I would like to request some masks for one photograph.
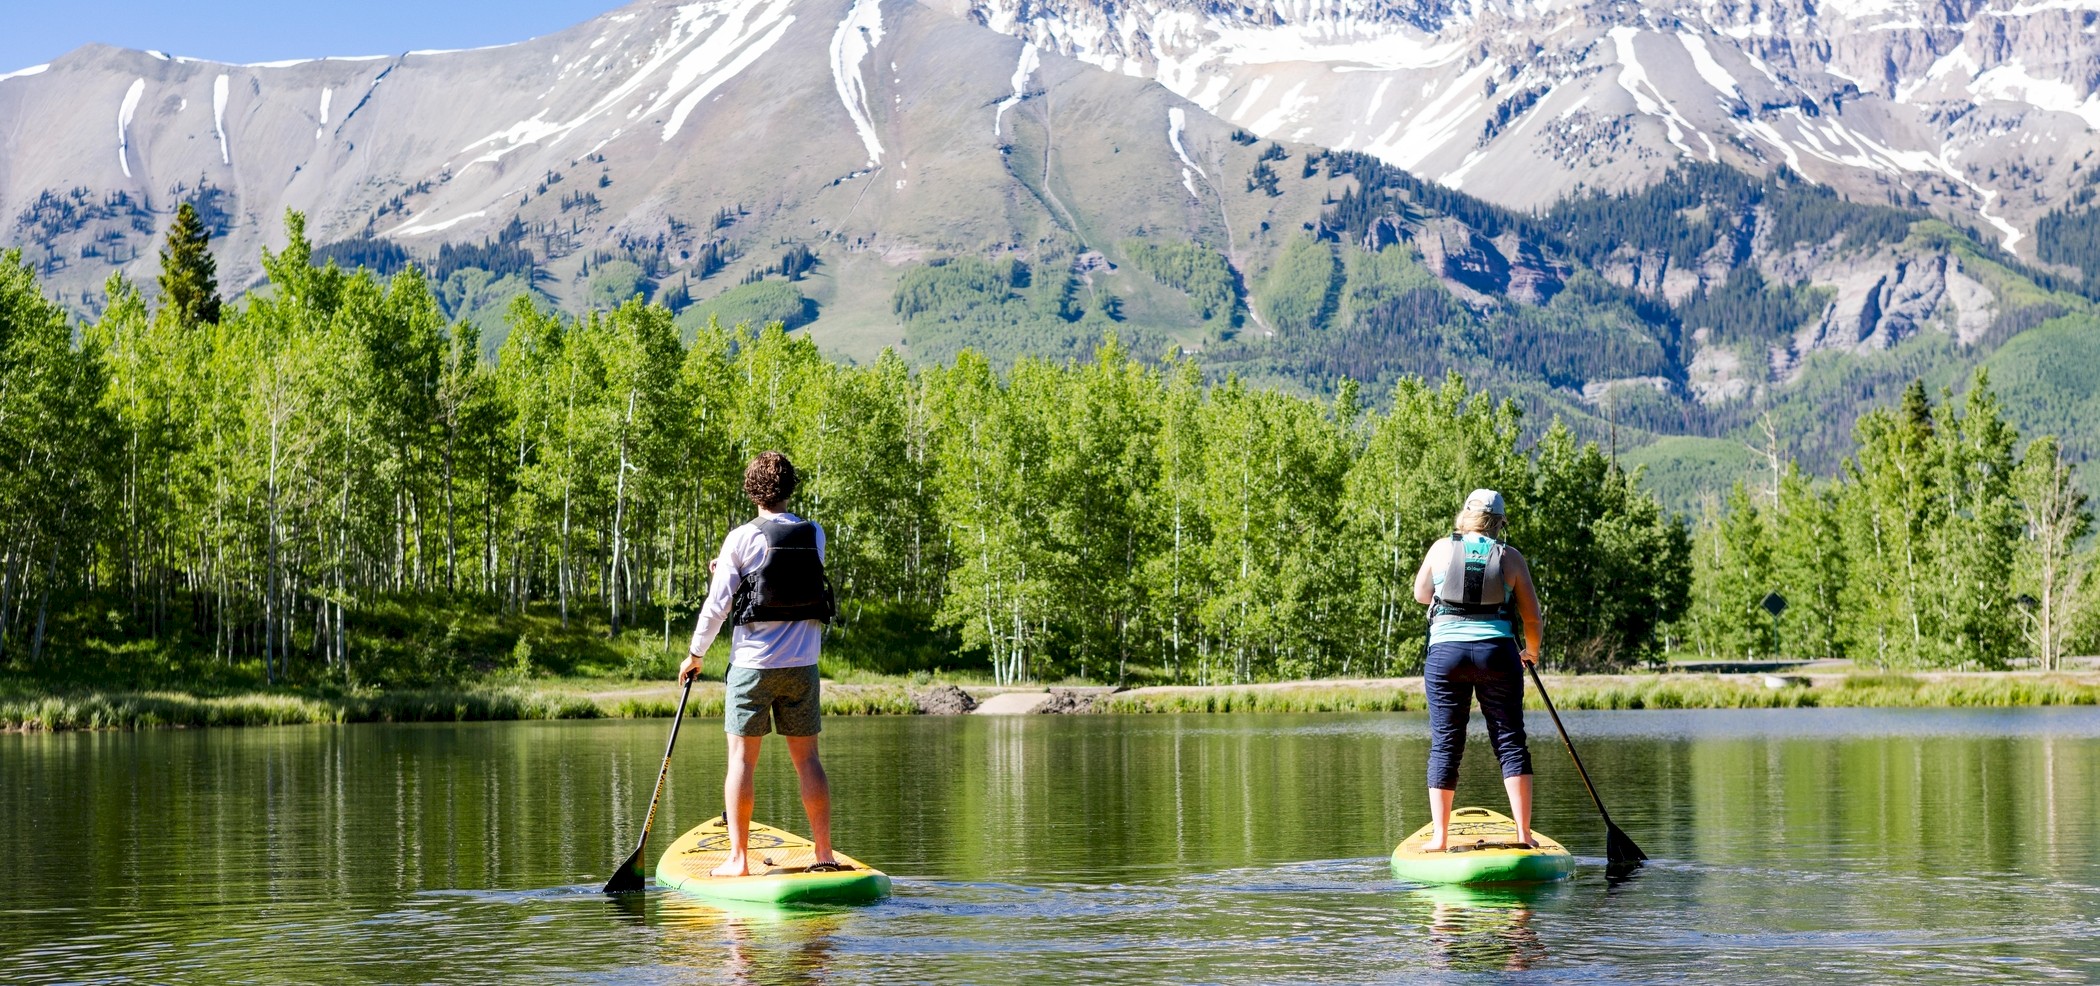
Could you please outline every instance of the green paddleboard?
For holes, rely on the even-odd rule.
[[[703,898],[761,903],[862,903],[890,895],[890,877],[843,853],[834,853],[841,870],[812,873],[808,868],[815,863],[812,843],[803,837],[756,822],[751,824],[747,846],[748,876],[714,877],[710,872],[728,858],[731,838],[722,818],[718,816],[682,835],[665,850],[656,869],[658,884]]]
[[[1427,824],[1403,841],[1392,853],[1391,866],[1397,878],[1421,884],[1478,884],[1551,882],[1569,877],[1575,870],[1574,858],[1559,843],[1534,831],[1530,833],[1536,849],[1515,844],[1516,826],[1512,818],[1484,808],[1468,807],[1455,810],[1450,823],[1449,848],[1441,852],[1423,852],[1420,847],[1429,840],[1434,828]]]

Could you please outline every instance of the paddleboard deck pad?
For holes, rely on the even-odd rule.
[[[1542,883],[1568,878],[1575,870],[1574,858],[1559,843],[1534,831],[1530,834],[1537,848],[1526,847],[1516,841],[1516,824],[1511,818],[1486,808],[1468,807],[1455,809],[1449,824],[1448,850],[1440,852],[1425,852],[1420,849],[1433,836],[1433,825],[1425,825],[1407,838],[1393,852],[1390,865],[1396,877],[1417,883],[1436,884]]]
[[[748,875],[737,877],[714,877],[710,872],[729,858],[730,835],[722,817],[718,816],[684,833],[662,853],[655,878],[660,885],[705,898],[766,903],[860,903],[888,896],[892,885],[887,875],[843,853],[834,852],[840,870],[811,872],[814,845],[806,838],[756,822],[751,824],[747,847]]]

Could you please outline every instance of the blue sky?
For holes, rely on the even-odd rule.
[[[0,72],[47,62],[83,44],[94,42],[235,63],[337,55],[391,54],[413,49],[474,47],[518,41],[559,30],[624,4],[626,0],[361,0],[325,2],[306,0],[221,0],[181,3],[164,0],[0,0],[6,28],[0,30]]]

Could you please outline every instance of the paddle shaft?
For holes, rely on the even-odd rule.
[[[1593,785],[1589,776],[1540,678],[1535,664],[1526,664],[1533,682],[1552,719],[1561,738],[1587,790],[1607,825],[1612,825],[1609,815]]]
[[[641,835],[641,844],[646,843],[667,777],[676,740],[694,679],[690,676],[685,679],[662,761]]]
[[[638,843],[634,853],[609,880],[604,889],[608,893],[642,889],[643,880],[639,871],[643,864],[642,857],[667,777],[676,740],[693,683],[693,677],[686,677],[659,771]]]

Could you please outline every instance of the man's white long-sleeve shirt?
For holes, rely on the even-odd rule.
[[[691,644],[689,653],[704,656],[730,615],[734,597],[744,577],[756,572],[763,563],[768,543],[755,522],[737,527],[725,537]],[[752,622],[732,628],[731,665],[748,668],[783,668],[818,664],[824,624],[816,620]],[[801,518],[789,513],[761,513],[759,521],[801,522]],[[824,559],[825,535],[821,525],[814,525],[819,559]]]

